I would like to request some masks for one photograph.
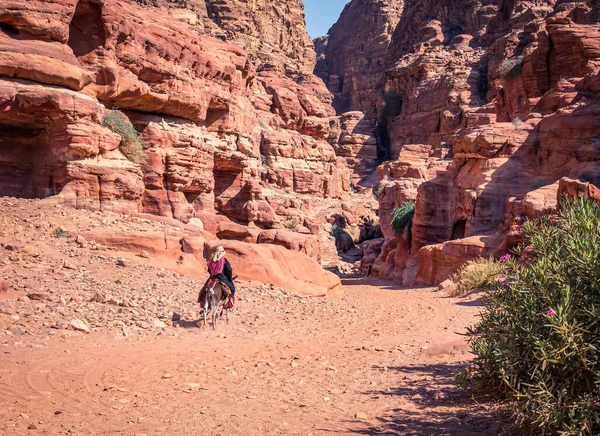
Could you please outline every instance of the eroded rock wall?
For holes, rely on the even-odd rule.
[[[555,207],[559,179],[566,176],[599,184],[600,169],[596,143],[600,127],[597,115],[600,103],[597,84],[599,75],[598,4],[592,1],[472,1],[438,1],[406,0],[386,52],[382,107],[376,112],[389,140],[389,161],[379,168],[380,183],[378,191],[383,231],[388,240],[382,247],[381,257],[374,264],[377,275],[411,283],[431,285],[443,280],[468,260],[478,256],[500,255],[520,241],[521,223]],[[406,200],[417,200],[410,247],[406,248],[406,235],[394,236],[390,224],[392,210]],[[335,62],[327,58],[330,75]],[[364,4],[355,0],[347,8]],[[362,28],[356,35],[365,34]]]
[[[152,213],[187,221],[192,217],[219,212],[235,220],[268,228],[276,226],[289,215],[298,215],[302,224],[307,214],[300,207],[314,198],[340,198],[349,188],[348,170],[329,142],[334,111],[331,106],[332,97],[320,80],[311,74],[317,59],[305,29],[302,3],[298,0],[276,2],[257,1],[245,2],[225,1],[99,0],[23,1],[11,0],[0,3],[0,128],[3,138],[0,143],[0,194],[33,197],[59,196],[64,202],[81,208]],[[109,108],[124,112],[140,134],[145,156],[140,164],[129,161],[121,151],[122,137],[112,132],[106,121]],[[294,204],[289,199],[304,194],[306,198]]]
[[[338,114],[342,115],[342,134],[339,141],[338,154],[345,157],[353,173],[353,185],[358,188],[371,188],[376,181],[371,176],[380,161],[387,158],[388,138],[381,131],[385,132],[381,116],[385,108],[384,88],[386,67],[385,61],[394,30],[400,18],[403,6],[403,0],[354,0],[346,5],[338,21],[329,31],[327,40],[316,41],[317,52],[323,51],[323,59],[318,63],[315,73],[324,80],[334,97],[333,104]]]

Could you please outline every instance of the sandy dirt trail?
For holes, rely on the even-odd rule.
[[[454,376],[470,358],[464,339],[456,333],[473,323],[479,310],[475,301],[448,298],[431,290],[398,290],[385,283],[361,280],[345,280],[346,297],[340,301],[303,298],[258,298],[255,291],[240,290],[240,300],[229,324],[220,323],[216,331],[199,329],[192,320],[179,322],[179,328],[168,327],[168,332],[124,338],[100,332],[67,337],[58,335],[25,339],[0,346],[0,433],[4,435],[38,434],[131,435],[352,434],[461,435],[498,434],[500,428],[494,417],[494,407],[478,404],[454,384]]]

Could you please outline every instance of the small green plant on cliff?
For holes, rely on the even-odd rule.
[[[506,267],[504,262],[499,262],[493,259],[480,258],[469,262],[465,265],[456,273],[451,277],[456,286],[455,290],[450,295],[454,297],[466,295],[474,291],[481,290],[491,290],[498,286],[499,282],[505,273]],[[506,257],[502,260],[507,261]]]
[[[509,400],[519,424],[535,427],[525,430],[523,434],[538,434],[589,435],[600,433],[600,204],[581,198],[563,199],[558,217],[547,217],[524,224],[525,243],[514,252],[522,257],[519,264],[512,259],[507,262],[507,281],[487,294],[480,322],[468,331],[475,359],[476,371],[474,381],[489,392]]]
[[[374,189],[374,198],[377,200],[381,199],[382,195],[385,193],[386,185],[385,183],[380,182],[377,186],[376,192]]]
[[[282,223],[283,226],[288,229],[293,230],[298,226],[298,220],[294,218],[289,218],[285,220]]]
[[[500,76],[505,78],[508,77],[513,77],[511,78],[518,77],[521,73],[522,66],[524,60],[522,56],[510,59],[505,59],[501,64],[498,70]]]
[[[395,208],[392,214],[392,223],[391,221],[392,228],[395,234],[399,236],[403,233],[404,229],[407,228],[411,230],[415,207],[415,202],[411,201],[408,201]]]
[[[118,110],[108,110],[103,120],[102,125],[117,134],[122,138],[119,148],[124,155],[131,161],[135,163],[143,163],[146,158],[144,152],[143,144],[138,133],[125,114]]]
[[[512,124],[516,127],[517,127],[523,124],[524,122],[520,117],[516,117],[512,122]]]

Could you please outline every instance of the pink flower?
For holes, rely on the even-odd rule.
[[[505,262],[509,261],[512,257],[510,254],[506,254],[500,258],[499,261],[501,262]]]
[[[551,309],[550,308],[547,312],[547,316],[552,317],[555,315],[555,312]]]

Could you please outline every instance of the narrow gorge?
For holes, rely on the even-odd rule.
[[[600,288],[600,4],[599,0],[351,0],[344,6],[336,0],[0,0],[0,421],[1,435],[175,435],[179,434],[238,435],[394,434],[415,435],[599,434]],[[325,13],[330,30],[319,36],[311,26]]]
[[[519,242],[522,222],[555,207],[559,190],[595,190],[599,175],[598,72],[598,6],[595,1],[352,0],[327,35],[314,41],[307,35],[302,0],[240,2],[236,1],[91,0],[29,1],[8,0],[0,4],[0,195],[27,198],[44,198],[80,209],[151,215],[201,224],[206,240],[280,245],[308,256],[330,268],[365,273],[406,285],[437,285],[467,261],[482,256],[500,256]],[[408,201],[416,202],[412,227],[397,235],[390,226],[394,209]],[[379,224],[384,238],[364,241],[377,236]]]

